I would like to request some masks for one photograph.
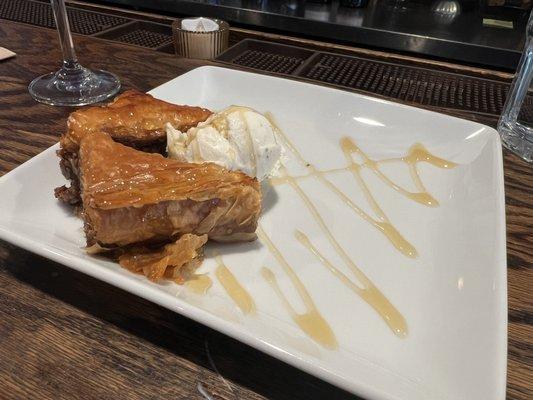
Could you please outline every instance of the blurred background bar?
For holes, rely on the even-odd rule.
[[[516,69],[524,42],[524,33],[532,0],[483,0],[479,1],[453,0],[286,0],[99,0],[95,1],[81,1],[81,3],[106,4],[173,16],[196,15],[219,18],[227,21],[233,26],[249,28],[265,32],[281,33],[299,37],[421,56],[511,71]]]

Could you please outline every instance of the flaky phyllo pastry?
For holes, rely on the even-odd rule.
[[[203,254],[202,247],[207,241],[207,235],[184,234],[177,239],[176,242],[154,248],[144,247],[133,247],[119,251],[118,261],[121,266],[135,273],[143,274],[151,280],[156,281],[162,278],[170,279],[178,283],[183,283],[194,271],[201,264]]]
[[[241,172],[233,172],[211,163],[198,164],[181,162],[164,157],[166,144],[166,123],[179,130],[186,130],[211,116],[211,111],[198,107],[173,105],[136,91],[126,91],[108,105],[77,110],[69,116],[67,132],[61,136],[59,154],[61,170],[72,185],[56,189],[56,197],[74,206],[83,220],[88,252],[102,252],[130,271],[143,274],[154,281],[164,278],[181,283],[200,265],[203,255],[203,247],[208,239],[218,241],[250,241],[256,238],[255,232],[261,208],[261,193],[257,180]]]
[[[261,199],[259,186],[256,180],[240,172],[231,172],[211,163],[201,164],[183,163],[155,154],[142,152],[117,143],[104,133],[94,133],[82,139],[80,149],[80,178],[85,226],[88,245],[97,244],[105,248],[126,246],[135,243],[159,243],[186,233],[207,234],[210,239],[222,241],[254,240]]]
[[[177,129],[185,130],[196,125],[209,117],[211,112],[203,108],[168,103],[141,92],[130,90],[120,95],[112,102],[106,105],[80,109],[70,114],[67,123],[67,129],[60,139],[60,149],[58,153],[60,159],[60,166],[64,175],[70,182],[70,187],[62,186],[56,190],[56,197],[65,202],[75,205],[80,203],[78,179],[78,150],[82,138],[95,132],[104,132],[120,143],[147,152],[165,153],[166,145],[166,134],[165,127],[167,123]]]
[[[178,243],[176,249],[170,248],[160,259],[168,257],[168,263],[177,257],[171,251],[188,251],[192,259],[180,263],[184,265],[201,254],[198,250],[208,238],[217,241],[240,241],[255,240],[255,232],[261,207],[261,195],[258,181],[240,172],[232,172],[211,163],[201,164],[184,163],[166,158],[159,154],[147,153],[116,143],[105,133],[95,132],[81,139],[79,155],[80,186],[87,243],[92,249],[108,249],[129,248],[142,246],[146,248],[172,242]],[[187,241],[193,248],[181,249],[178,241],[186,234],[196,235],[203,239]],[[142,266],[132,265],[133,259],[120,264],[131,270],[144,271]],[[164,276],[167,271],[159,264],[157,269],[164,272],[152,276],[156,278]],[[147,260],[139,257],[140,263]],[[167,264],[169,268],[176,264]]]

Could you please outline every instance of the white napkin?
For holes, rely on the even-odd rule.
[[[2,60],[10,58],[16,55],[17,54],[5,48],[1,47],[0,47],[0,60]]]
[[[181,28],[186,31],[207,32],[215,31],[219,29],[219,25],[213,20],[206,18],[201,17],[195,18],[183,19],[181,23]]]

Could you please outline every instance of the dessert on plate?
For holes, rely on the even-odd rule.
[[[166,123],[178,129],[187,129],[208,118],[212,114],[209,110],[199,107],[172,104],[155,98],[148,94],[133,90],[129,90],[116,97],[114,101],[104,106],[98,106],[80,109],[70,114],[67,123],[67,131],[60,137],[60,149],[58,153],[60,159],[60,166],[64,175],[71,183],[70,187],[62,186],[56,190],[56,196],[61,200],[71,204],[78,204],[80,200],[78,188],[78,152],[81,139],[94,132],[104,132],[111,136],[115,141],[140,150],[148,152],[164,153],[166,146]]]
[[[105,133],[97,132],[82,138],[79,152],[80,186],[83,209],[82,216],[84,220],[88,247],[96,244],[103,248],[114,248],[137,244],[155,244],[167,242],[185,233],[206,234],[211,240],[227,241],[254,240],[261,205],[261,195],[257,180],[239,172],[229,171],[212,163],[199,164],[184,163],[155,154],[142,152],[115,142]]]
[[[233,106],[216,114],[202,108],[169,104],[142,93],[128,91],[107,106],[90,108],[72,113],[69,118],[67,132],[61,137],[59,154],[61,168],[65,176],[71,180],[71,188],[56,188],[56,197],[76,206],[83,223],[89,253],[103,252],[129,271],[143,274],[151,280],[168,279],[181,283],[201,264],[204,246],[208,240],[223,242],[255,240],[262,199],[259,181],[266,178],[279,162],[281,147],[276,140],[276,129],[265,116],[249,108]],[[164,157],[166,148],[171,158]]]

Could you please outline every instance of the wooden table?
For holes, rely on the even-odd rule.
[[[0,241],[0,398],[15,399],[203,399],[197,388],[199,384],[216,399],[347,399],[353,396],[219,333],[121,290]],[[0,44],[16,52],[18,57],[0,63],[0,176],[56,143],[64,128],[69,109],[43,105],[33,102],[27,91],[27,84],[36,76],[57,69],[61,55],[54,31],[0,20]],[[505,166],[508,242],[509,322],[508,399],[531,400],[533,393],[533,268],[533,180],[532,167],[506,151]],[[146,91],[174,77],[206,63],[182,59],[169,55],[86,37],[77,37],[76,43],[80,60],[87,67],[108,69],[120,75],[124,88],[136,88]],[[485,122],[494,123],[494,117]]]

